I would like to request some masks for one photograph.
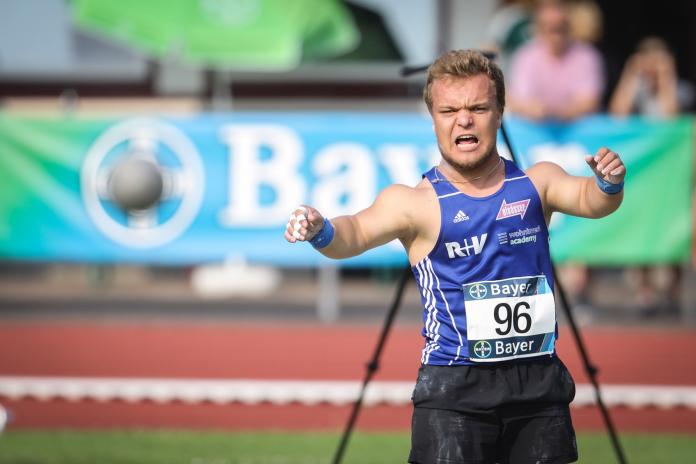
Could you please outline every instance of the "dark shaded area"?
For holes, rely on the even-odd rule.
[[[604,55],[608,80],[606,102],[617,83],[623,66],[627,58],[634,50],[637,43],[642,39],[650,35],[656,35],[667,41],[675,56],[679,76],[696,85],[696,67],[694,63],[696,56],[696,29],[693,24],[696,17],[696,2],[689,0],[666,0],[662,1],[642,0],[635,0],[631,2],[620,2],[609,0],[597,0],[604,17],[604,36],[598,46]]]
[[[329,62],[335,61],[339,62],[362,61],[403,61],[403,55],[389,33],[385,24],[381,16],[377,13],[371,10],[358,5],[353,4],[348,1],[344,3],[351,13],[361,36],[361,41],[356,49],[343,55],[327,60]]]
[[[394,98],[398,99],[409,97],[418,98],[422,93],[422,84],[402,81],[395,73],[394,81],[377,83],[369,82],[327,82],[318,81],[312,82],[289,82],[285,83],[271,82],[267,83],[257,82],[238,82],[233,85],[233,93],[236,98],[271,99],[276,98],[293,98],[300,99],[323,98],[336,98],[340,99],[353,98]],[[208,86],[208,97],[212,96],[212,86]]]

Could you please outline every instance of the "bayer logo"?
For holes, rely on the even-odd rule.
[[[487,294],[487,287],[483,284],[477,283],[470,286],[468,291],[470,296],[475,299],[479,300],[485,298]]]
[[[492,348],[489,342],[485,340],[479,340],[474,346],[474,354],[479,358],[485,358],[489,357],[492,352]]]
[[[83,201],[89,217],[101,232],[115,242],[128,247],[142,249],[156,247],[174,240],[188,228],[198,214],[203,198],[204,172],[200,156],[192,142],[176,127],[154,119],[137,118],[125,121],[106,130],[91,146],[84,160],[81,172],[81,186]]]

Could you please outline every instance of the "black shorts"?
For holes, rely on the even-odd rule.
[[[546,357],[522,362],[488,365],[460,366],[421,366],[413,396],[414,409],[412,425],[412,444],[409,462],[420,464],[457,464],[464,463],[487,464],[563,464],[577,461],[577,447],[569,409],[569,404],[575,396],[575,385],[567,369],[558,358]]]

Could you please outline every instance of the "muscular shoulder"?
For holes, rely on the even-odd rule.
[[[419,212],[427,208],[429,204],[437,204],[437,199],[432,187],[428,181],[424,179],[413,187],[400,184],[393,184],[384,189],[379,195],[377,200],[383,208],[387,208],[393,212],[397,212],[406,215],[410,218],[417,217]]]
[[[416,186],[409,186],[402,184],[391,184],[382,191],[379,196],[384,198],[385,200],[398,201],[410,200],[411,201],[420,201],[430,197],[435,198],[435,194],[431,184],[427,179],[423,179]]]
[[[525,172],[530,178],[533,182],[538,179],[540,181],[546,180],[546,179],[561,175],[564,171],[558,164],[551,162],[546,161],[542,161],[535,164],[525,170]]]
[[[407,205],[407,202],[412,201],[416,195],[416,188],[401,184],[391,184],[379,193],[377,200],[380,202],[392,205],[400,208]]]
[[[400,184],[393,184],[383,190],[379,195],[375,204],[381,215],[397,224],[402,232],[401,237],[406,240],[412,239],[419,235],[428,224],[438,217],[438,206],[437,197],[429,181],[424,179],[413,187]]]
[[[547,194],[549,187],[555,182],[567,175],[563,169],[558,165],[552,162],[543,161],[535,164],[527,169],[526,168],[525,172],[538,192],[544,206],[546,209],[547,199]]]
[[[434,209],[439,210],[437,195],[431,183],[426,179],[422,179],[414,188],[414,200],[420,209]]]

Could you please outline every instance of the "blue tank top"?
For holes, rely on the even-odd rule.
[[[557,332],[553,291],[554,284],[549,248],[549,237],[540,197],[530,179],[510,161],[504,159],[505,181],[497,192],[482,198],[468,196],[457,189],[434,167],[423,175],[431,182],[438,198],[441,215],[441,226],[437,241],[430,253],[412,268],[422,299],[425,344],[421,360],[424,365],[462,365],[514,360],[537,356],[554,356]]]

